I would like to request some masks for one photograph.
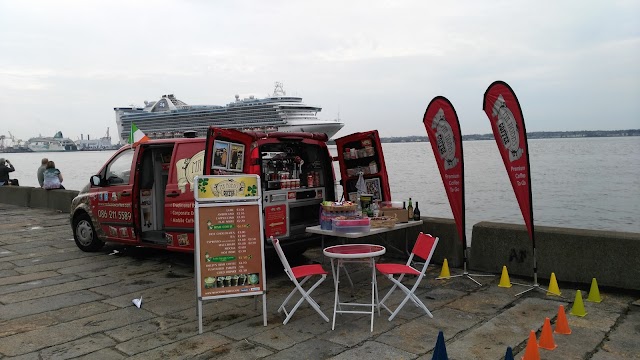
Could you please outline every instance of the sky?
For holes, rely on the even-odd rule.
[[[264,96],[272,93],[275,81],[282,82],[287,95],[301,96],[306,104],[322,107],[319,118],[342,120],[346,125],[336,136],[377,129],[382,137],[427,136],[421,119],[431,99],[438,95],[448,98],[456,109],[463,134],[491,134],[491,126],[481,107],[485,90],[495,79],[507,82],[518,96],[528,131],[616,130],[640,128],[640,1],[493,1],[471,0],[449,1],[332,1],[222,1],[189,0],[184,1],[0,0],[0,134],[25,140],[38,135],[51,136],[57,131],[74,140],[86,135],[103,137],[109,127],[112,138],[117,141],[114,107],[133,105],[143,106],[145,100],[157,100],[164,94],[174,94],[178,99],[193,105],[224,105],[234,100],[234,94]]]

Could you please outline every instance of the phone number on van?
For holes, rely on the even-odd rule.
[[[99,218],[117,219],[126,221],[131,220],[132,214],[131,216],[131,212],[121,211],[116,211],[98,210],[97,214]]]

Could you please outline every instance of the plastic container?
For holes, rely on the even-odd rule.
[[[360,219],[350,219],[344,220],[332,219],[332,224],[333,230],[339,233],[366,233],[370,231],[370,218],[362,218]]]

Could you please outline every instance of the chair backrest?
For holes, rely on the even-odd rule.
[[[413,254],[423,259],[427,264],[429,263],[439,239],[429,234],[425,234],[420,232],[417,239],[412,251]]]
[[[275,249],[278,256],[284,267],[285,272],[286,272],[290,279],[295,280],[295,277],[293,277],[292,271],[290,266],[280,245],[278,239],[271,237],[270,239]]]

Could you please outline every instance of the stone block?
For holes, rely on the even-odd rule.
[[[31,194],[33,187],[13,186],[0,186],[0,203],[10,204],[13,205],[27,207],[29,206]]]
[[[606,286],[636,290],[640,289],[640,278],[632,275],[633,269],[640,269],[640,258],[636,254],[640,254],[640,234],[608,231],[535,226],[536,258],[539,279],[549,279],[552,271],[559,281],[590,284],[593,278],[597,279],[599,286]],[[533,277],[533,246],[524,225],[507,224],[488,222],[482,222],[474,225],[470,258],[470,269],[490,272],[501,274],[502,265],[506,265],[510,275]]]
[[[47,208],[52,209],[58,210],[66,213],[70,212],[71,203],[74,197],[78,195],[78,191],[70,190],[48,190]]]

